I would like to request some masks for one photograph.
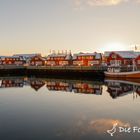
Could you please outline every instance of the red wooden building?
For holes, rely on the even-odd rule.
[[[102,54],[100,53],[98,53],[94,52],[96,53],[84,53],[74,54],[73,57],[73,65],[76,66],[86,66],[101,65],[102,63]]]
[[[136,56],[135,60],[135,64],[138,66],[140,66],[140,52],[135,52]]]
[[[0,56],[0,65],[22,65],[26,63],[26,62],[23,58],[16,56]]]
[[[46,59],[40,56],[34,56],[34,58],[33,56],[29,62],[30,65],[33,66],[44,66],[46,62]]]
[[[59,54],[61,53],[56,54],[55,53],[48,55],[46,63],[46,65],[51,66],[62,66],[71,65],[72,63],[72,57],[71,53],[69,54],[65,54],[63,53]]]
[[[135,60],[136,55],[134,51],[114,51],[110,52],[106,52],[104,53],[105,61],[107,64],[108,65],[132,65],[133,63],[134,58]]]

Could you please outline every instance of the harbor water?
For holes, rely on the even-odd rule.
[[[17,77],[1,77],[0,80],[0,139],[5,140],[56,140],[69,140],[73,139],[77,140],[110,139],[117,139],[121,140],[126,139],[139,139],[140,135],[139,129],[140,125],[140,113],[139,109],[140,103],[140,83],[137,81],[131,81],[113,80],[103,79],[105,80],[95,79],[86,80],[81,79],[77,80],[73,79],[67,79],[63,78],[59,79],[53,78],[39,78]],[[113,130],[111,130],[116,122],[118,126]],[[110,134],[108,130],[113,131],[113,135]],[[126,131],[129,127],[131,131]]]

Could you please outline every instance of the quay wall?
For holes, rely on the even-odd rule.
[[[55,76],[53,75],[58,76],[64,76],[69,77],[73,76],[82,77],[88,77],[92,76],[91,77],[93,76],[96,77],[94,76],[98,77],[96,76],[104,77],[104,71],[107,69],[104,67],[90,67],[78,66],[80,67],[74,66],[52,66],[54,67],[48,66],[37,67],[35,66],[30,66],[28,67],[27,68],[27,72],[30,76],[33,72],[36,75],[40,75]]]
[[[74,76],[80,77],[86,76],[84,77],[97,76],[104,77],[104,71],[106,71],[107,67],[97,66],[87,67],[89,66],[23,66],[7,65],[1,65],[0,68],[0,75],[6,74],[9,75],[26,75],[30,76],[30,75],[47,76],[65,76],[69,77]]]

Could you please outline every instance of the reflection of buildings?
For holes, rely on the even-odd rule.
[[[140,87],[139,85],[136,89],[136,93],[140,96]]]
[[[7,88],[12,87],[16,88],[18,87],[29,86],[35,90],[36,92],[44,86],[46,86],[49,91],[63,91],[65,92],[91,94],[102,95],[103,89],[103,82],[101,81],[89,81],[64,79],[47,79],[29,78],[17,78],[13,77],[15,78],[1,78],[0,81],[0,88]],[[140,96],[140,82],[124,81],[118,80],[120,81],[114,80],[106,80],[105,86],[106,84],[107,88],[107,91],[113,99],[121,96],[124,96],[128,94],[132,94],[133,95],[133,99],[138,98],[136,97]]]
[[[101,85],[86,83],[79,83],[81,82],[73,84],[73,89],[75,93],[79,93],[94,94],[101,95],[102,93],[102,86]]]
[[[0,86],[1,88],[16,87],[30,86],[32,88],[36,91],[37,91],[43,87],[45,84],[47,88],[47,89],[51,91],[57,91],[72,92],[77,93],[94,94],[101,95],[102,93],[102,84],[99,84],[95,82],[94,83],[92,82],[84,81],[74,80],[50,79],[45,79],[31,78],[10,78],[8,79],[2,79],[0,82]]]
[[[23,87],[24,85],[24,80],[22,79],[3,79],[2,81],[1,79],[0,86],[1,88],[5,88],[16,87]]]
[[[69,82],[57,81],[50,81],[52,80],[48,81],[47,80],[46,85],[48,89],[49,90],[62,91],[64,91],[71,92],[72,90],[72,84],[68,83]]]
[[[109,84],[107,86],[107,90],[112,98],[115,98],[120,96],[124,96],[125,95],[133,92],[133,85],[128,84],[120,83],[116,81],[117,82],[110,82],[106,83]]]
[[[48,89],[49,90],[62,91],[66,91],[70,92],[74,91],[76,93],[81,93],[90,94],[94,94],[101,95],[102,93],[102,86],[97,84],[94,84],[86,82],[82,82],[78,81],[79,82],[67,81],[68,82],[64,81],[66,82],[59,80],[61,81],[56,80],[58,81],[52,80],[54,81],[48,81],[47,80],[46,85]]]
[[[138,93],[136,94],[140,96],[140,86],[136,86],[135,88],[135,92]]]
[[[43,80],[37,79],[31,79],[30,82],[30,86],[37,91],[42,87],[46,84],[45,83]]]

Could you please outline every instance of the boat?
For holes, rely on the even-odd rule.
[[[119,78],[140,78],[140,71],[133,71],[131,72],[103,72],[105,73],[105,77]]]
[[[126,78],[124,79],[129,78],[139,79],[138,78],[140,79],[140,71],[138,70],[137,69],[135,64],[133,64],[133,68],[132,71],[123,71],[121,70],[121,66],[115,65],[117,66],[109,66],[107,70],[107,71],[104,72],[105,76],[105,77],[114,78]]]

